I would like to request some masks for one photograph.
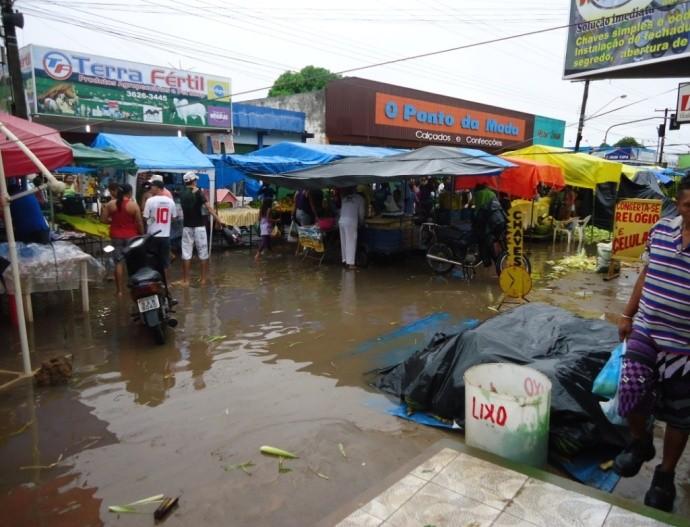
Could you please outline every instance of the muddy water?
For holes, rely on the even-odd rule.
[[[420,259],[382,263],[356,273],[279,254],[257,265],[245,251],[214,255],[212,281],[207,287],[177,288],[179,325],[165,346],[155,347],[149,334],[129,323],[129,302],[114,300],[110,286],[93,289],[92,312],[87,316],[80,314],[78,298],[46,296],[34,304],[38,322],[29,330],[37,361],[57,353],[73,353],[76,374],[68,386],[48,388],[22,387],[0,394],[0,500],[3,525],[149,525],[150,517],[108,514],[107,505],[122,504],[159,493],[182,496],[180,509],[166,522],[170,525],[310,525],[352,498],[445,434],[386,415],[390,401],[367,386],[363,373],[401,358],[373,352],[378,338],[434,313],[448,312],[452,320],[468,317],[486,318],[499,294],[495,279],[487,272],[469,283],[456,277],[434,278]],[[277,460],[260,456],[258,448],[266,443],[298,453],[301,459],[287,463],[290,472],[279,474]],[[10,335],[10,353],[2,352],[0,367],[17,367],[18,345],[8,325],[1,325],[4,340]],[[410,349],[423,342],[425,335],[414,335],[407,344]],[[253,462],[249,475],[232,465]]]

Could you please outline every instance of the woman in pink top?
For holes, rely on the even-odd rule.
[[[121,252],[128,240],[144,233],[141,211],[136,201],[131,199],[132,189],[131,185],[123,184],[117,194],[117,199],[113,199],[102,208],[102,222],[110,224],[110,235],[111,241],[116,250],[114,254],[115,272],[115,279],[118,297],[124,294],[124,263],[121,258]]]

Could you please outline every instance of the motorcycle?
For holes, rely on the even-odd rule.
[[[133,237],[122,250],[122,258],[125,262],[129,279],[128,286],[132,300],[136,303],[136,310],[132,316],[137,319],[152,332],[155,342],[160,345],[165,344],[167,327],[173,327],[177,326],[177,320],[171,317],[173,301],[169,294],[165,278],[165,274],[161,268],[157,255],[150,250],[150,240],[156,233]],[[116,250],[111,246],[104,247],[104,252],[110,253]]]

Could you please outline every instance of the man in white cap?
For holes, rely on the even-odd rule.
[[[204,207],[222,227],[223,223],[208,202],[203,194],[197,186],[198,176],[192,172],[187,172],[183,177],[185,188],[180,197],[180,203],[183,213],[183,227],[181,247],[182,251],[183,277],[183,285],[188,285],[193,252],[195,245],[201,264],[201,273],[200,284],[205,285],[207,276],[209,255],[208,248],[208,242],[203,211]]]
[[[162,175],[158,174],[154,174],[150,177],[149,182],[153,183],[155,181],[159,181],[164,184],[164,179]],[[173,199],[173,195],[172,194],[167,188],[163,187],[162,194],[163,195],[172,199]]]
[[[152,174],[148,176],[148,178],[142,185],[142,189],[143,191],[140,197],[140,204],[141,210],[144,210],[147,201],[153,194],[151,190],[152,183],[155,181],[161,182],[159,183],[164,184],[164,179],[162,175],[158,174]],[[168,197],[174,200],[172,193],[168,189],[163,186],[162,193],[163,196]]]

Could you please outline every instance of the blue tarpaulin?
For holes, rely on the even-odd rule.
[[[137,167],[142,170],[181,171],[214,169],[213,165],[209,159],[197,149],[195,145],[186,137],[160,136],[138,136],[104,133],[99,133],[92,145],[95,148],[111,148],[128,154],[134,157]]]
[[[261,183],[254,179],[247,177],[245,172],[235,167],[231,162],[231,158],[236,157],[244,158],[248,156],[240,155],[219,155],[213,154],[207,156],[213,164],[215,168],[216,184],[216,188],[226,188],[234,184],[239,184],[244,183],[244,187],[238,191],[243,195],[253,197],[257,196]]]
[[[305,131],[305,115],[303,112],[284,110],[239,103],[233,103],[232,111],[233,123],[233,128],[254,129],[268,131],[276,131],[301,134]]]
[[[405,150],[381,147],[341,145],[333,145],[309,143],[283,142],[250,153],[249,157],[276,157],[288,158],[317,165],[324,164],[340,159],[352,157],[384,157],[404,152]]]
[[[382,157],[402,152],[402,150],[378,147],[328,145],[290,142],[285,142],[261,149],[246,155],[233,154],[229,155],[207,155],[216,168],[216,182],[217,188],[223,188],[236,183],[245,182],[245,195],[255,197],[261,185],[256,179],[247,177],[248,174],[279,174],[317,166],[348,157]]]
[[[253,174],[268,182],[289,188],[313,189],[331,187],[341,188],[355,185],[387,182],[411,178],[456,176],[499,175],[502,171],[515,165],[507,160],[479,150],[442,146],[430,145],[415,150],[407,151],[400,151],[387,155],[352,156],[334,161],[324,165],[281,174],[265,173]],[[333,147],[337,148],[369,148],[367,147]]]

